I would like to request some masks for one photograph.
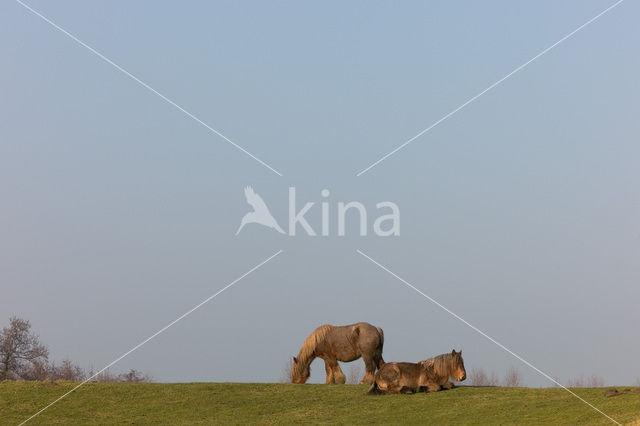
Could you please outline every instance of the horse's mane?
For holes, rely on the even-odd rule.
[[[451,369],[451,361],[452,355],[450,353],[442,354],[441,355],[418,362],[436,375],[441,377],[444,376],[449,376]]]
[[[299,352],[298,359],[304,362],[308,360],[312,355],[315,349],[319,343],[325,339],[327,334],[334,326],[330,324],[326,324],[319,327],[310,334],[304,342]]]

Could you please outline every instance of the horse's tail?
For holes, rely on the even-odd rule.
[[[381,348],[384,344],[384,333],[381,327],[376,327],[377,330],[379,334],[380,338],[380,346]]]
[[[383,358],[382,355],[384,343],[384,333],[381,327],[376,327],[377,331],[378,331],[380,340],[379,345],[376,351],[376,360],[378,369],[380,369],[384,364],[385,363]]]
[[[385,394],[386,392],[379,388],[377,384],[377,381],[374,380],[374,381],[369,389],[366,393],[368,395],[378,395]]]

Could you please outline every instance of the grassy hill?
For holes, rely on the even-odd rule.
[[[256,423],[271,424],[296,423],[420,423],[431,422],[439,424],[609,424],[608,420],[562,389],[544,388],[461,387],[448,391],[428,394],[364,396],[367,386],[357,385],[316,385],[209,383],[177,384],[145,383],[91,383],[85,385],[34,419],[32,424],[141,424],[145,423],[164,424]],[[73,387],[76,383],[67,382],[43,383],[5,381],[0,384],[0,425],[19,423]],[[578,394],[620,422],[640,424],[640,393],[627,393],[613,397],[605,397],[603,388],[591,389],[574,389]]]

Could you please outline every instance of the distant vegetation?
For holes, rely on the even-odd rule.
[[[493,370],[489,375],[482,369],[473,369],[469,375],[469,383],[473,386],[498,386],[501,384],[506,387],[516,387],[523,386],[522,376],[519,370],[513,367],[511,367],[506,373],[502,381]]]
[[[49,359],[49,351],[36,334],[31,331],[31,323],[27,320],[12,316],[9,320],[9,325],[0,331],[0,380],[14,380],[41,381],[46,380],[53,381],[57,380],[82,381],[91,378],[91,381],[102,382],[148,382],[152,380],[150,376],[133,369],[126,373],[115,374],[105,371],[97,375],[91,370],[86,370],[68,359],[58,363]]]
[[[567,387],[577,388],[592,387],[604,387],[604,378],[597,376],[593,375],[586,378],[582,377],[571,379],[567,382]]]
[[[494,386],[515,387],[524,386],[521,373],[512,366],[506,373],[502,381],[494,371],[488,374],[482,369],[473,369],[469,375],[469,384],[473,386]],[[593,375],[588,377],[581,376],[577,378],[572,378],[567,381],[565,386],[571,388],[596,388],[605,386],[605,382],[603,378],[597,375]],[[640,387],[640,378],[637,378],[635,385]]]

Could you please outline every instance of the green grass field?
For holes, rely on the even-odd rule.
[[[608,420],[562,389],[479,387],[461,387],[448,391],[428,394],[365,396],[366,385],[319,385],[208,383],[178,384],[144,383],[88,383],[32,420],[32,424],[186,424],[237,423],[285,424],[298,423],[388,423],[489,424],[608,424]],[[46,383],[5,381],[0,384],[0,424],[18,424],[74,386],[71,382]],[[604,389],[581,389],[575,392],[623,424],[634,423],[640,424],[640,393],[627,393],[613,397],[604,397]]]

